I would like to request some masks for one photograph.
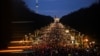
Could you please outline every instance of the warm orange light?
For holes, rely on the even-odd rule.
[[[10,46],[7,48],[12,49],[22,49],[31,48],[33,46]]]
[[[69,33],[69,30],[64,31],[67,33]]]
[[[83,40],[86,42],[88,42],[88,39]]]
[[[0,54],[1,53],[11,52],[9,53],[13,52],[22,52],[24,50],[21,49],[19,50],[0,50]]]

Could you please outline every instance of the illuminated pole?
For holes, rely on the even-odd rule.
[[[36,13],[38,13],[38,9],[39,5],[38,4],[38,0],[36,0]]]
[[[89,47],[88,42],[89,41],[86,37],[86,39],[84,39],[86,49],[87,48]]]

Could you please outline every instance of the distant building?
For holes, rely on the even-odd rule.
[[[59,22],[59,18],[54,18],[54,22],[57,23]]]

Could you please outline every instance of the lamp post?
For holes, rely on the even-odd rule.
[[[74,47],[75,49],[75,37],[73,36],[71,36],[71,40]]]
[[[69,30],[64,31],[67,33],[69,33]]]
[[[88,42],[89,41],[86,37],[86,39],[84,39],[84,44],[86,48],[89,47]]]
[[[38,13],[38,9],[39,5],[38,4],[38,0],[36,0],[36,13]]]

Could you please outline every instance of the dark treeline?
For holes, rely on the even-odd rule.
[[[100,15],[100,11],[99,13],[100,8],[100,4],[94,4],[89,7],[87,8],[82,8],[79,10],[71,13],[62,17],[60,21],[65,25],[68,25],[77,30],[85,34],[87,34],[91,36],[91,37],[95,39],[100,39],[99,36],[100,38],[99,33],[99,28],[100,30],[99,26],[100,22],[99,23]],[[100,40],[98,40],[98,41],[99,41]]]
[[[12,10],[11,8],[12,12],[12,18],[13,16],[12,21],[33,21],[34,25],[35,23],[37,28],[38,27],[44,26],[50,23],[51,22],[53,22],[53,18],[49,16],[46,16],[38,14],[33,11],[29,10],[29,8],[27,8],[27,7],[23,1],[21,0],[12,0]]]
[[[51,23],[52,21],[53,23],[53,18],[49,16],[40,15],[35,13],[35,12],[30,10],[25,4],[22,0],[2,0],[1,3],[1,8],[0,12],[1,12],[0,29],[1,27],[0,31],[1,35],[0,33],[0,49],[5,48],[10,40],[11,40],[13,33],[13,28],[18,26],[15,25],[19,25],[22,26],[24,25],[22,24],[18,23],[20,24],[14,24],[11,22],[16,21],[32,21],[32,23],[27,24],[23,24],[26,25],[28,25],[26,29],[30,29],[30,31],[34,31],[36,29],[38,29],[47,25]],[[19,26],[17,27],[21,28]],[[15,30],[17,31],[16,28]],[[31,30],[32,28],[33,30]]]

